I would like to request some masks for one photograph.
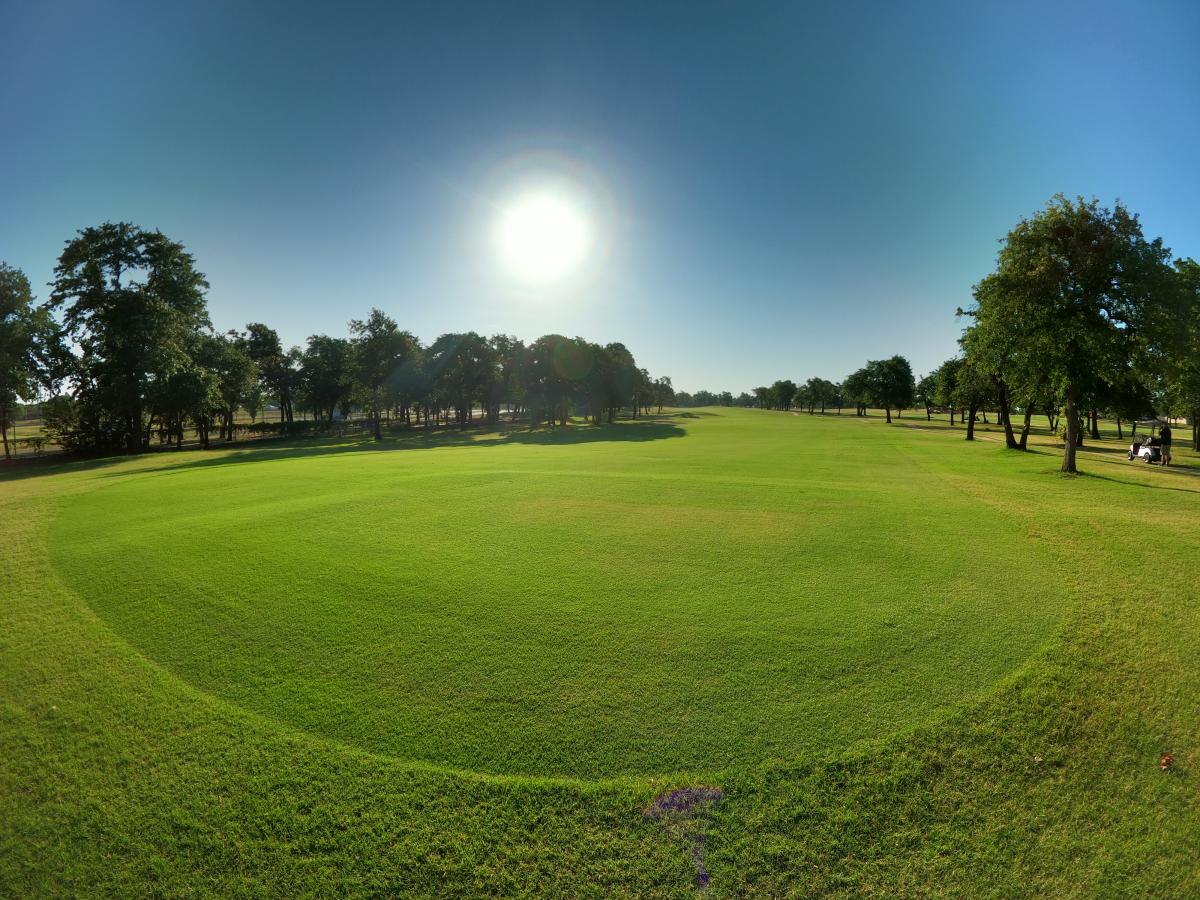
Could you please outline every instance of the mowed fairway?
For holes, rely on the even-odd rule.
[[[1051,564],[1017,525],[923,467],[900,433],[825,419],[808,421],[751,411],[679,417],[418,449],[403,440],[378,450],[369,443],[248,462],[219,458],[156,472],[115,475],[65,509],[50,531],[54,564],[70,586],[139,651],[203,690],[303,730],[381,753],[473,771],[583,777],[702,772],[835,747],[911,727],[989,688],[1049,638],[1062,606],[1026,589]],[[1011,576],[994,585],[973,574],[998,570]]]
[[[99,895],[688,896],[705,866],[711,895],[1190,896],[1198,895],[1200,728],[1200,467],[1185,447],[1172,471],[1126,462],[1120,441],[1087,442],[1078,478],[1059,475],[1057,451],[1040,437],[1030,454],[1007,452],[985,428],[973,445],[938,422],[701,409],[608,426],[363,438],[319,439],[19,468],[0,473],[0,896]],[[646,815],[657,796],[692,785],[721,789],[724,798],[681,825]]]

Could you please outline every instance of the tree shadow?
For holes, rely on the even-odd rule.
[[[1127,480],[1110,475],[1102,474],[1090,470],[1078,473],[1085,477],[1128,486],[1144,488],[1159,491],[1169,491],[1187,493],[1200,493],[1200,484],[1196,487],[1187,487],[1168,484],[1156,484],[1140,481]],[[1194,470],[1173,466],[1167,468],[1175,474],[1195,478],[1200,474]]]
[[[518,427],[489,430],[442,428],[427,431],[423,429],[385,434],[383,440],[377,442],[368,434],[339,437],[258,440],[250,443],[222,445],[213,449],[225,452],[184,462],[106,473],[103,477],[118,478],[141,474],[171,472],[191,469],[239,465],[283,459],[339,455],[349,453],[381,453],[428,450],[443,448],[481,448],[510,445],[566,446],[593,443],[637,443],[681,437],[686,434],[685,428],[666,420],[674,417],[665,415],[650,419],[595,425],[570,424],[557,427]]]

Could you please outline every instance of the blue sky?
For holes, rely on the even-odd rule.
[[[993,264],[998,238],[1057,191],[1123,200],[1180,255],[1200,256],[1200,8],[1196,3],[431,3],[35,3],[0,1],[0,258],[25,270],[43,298],[57,252],[76,229],[107,220],[130,220],[184,242],[210,279],[210,314],[220,330],[264,320],[292,344],[317,331],[343,335],[346,321],[378,305],[426,341],[450,330],[504,331],[529,339],[550,331],[625,342],[654,374],[671,374],[677,387],[743,390],[782,377],[841,377],[868,359],[902,352],[924,373],[955,351],[955,311]],[[606,256],[581,276],[548,290],[521,289],[498,265],[487,239],[497,197],[542,166],[569,173],[602,201]]]

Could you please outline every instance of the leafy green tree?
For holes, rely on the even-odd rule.
[[[672,385],[672,379],[668,376],[661,376],[655,380],[655,401],[658,408],[658,412],[661,414],[664,406],[673,405],[676,401],[675,392]]]
[[[952,395],[956,404],[962,411],[963,418],[967,425],[965,440],[973,441],[976,419],[980,409],[994,399],[994,382],[990,377],[981,372],[969,361],[963,360],[957,371]]]
[[[917,400],[924,406],[927,416],[927,422],[932,419],[932,409],[936,404],[935,398],[937,391],[937,382],[935,374],[931,373],[923,376],[917,381],[916,390]]]
[[[855,406],[856,416],[865,416],[871,399],[871,391],[870,376],[865,366],[855,371],[845,378],[842,384],[842,395],[845,401],[853,402]]]
[[[22,271],[0,261],[0,433],[6,459],[11,457],[8,431],[16,425],[17,403],[34,401],[41,391],[50,389],[56,382],[62,368],[65,352],[60,339],[58,328],[46,307],[35,307],[29,282]]]
[[[1145,353],[1155,333],[1153,323],[1164,318],[1155,307],[1169,305],[1178,291],[1162,240],[1145,240],[1138,218],[1118,202],[1111,211],[1100,207],[1097,200],[1069,200],[1057,194],[1043,210],[1010,230],[999,253],[997,270],[976,286],[973,330],[983,344],[1021,349],[1013,361],[1012,376],[1033,382],[1041,375],[1051,392],[1064,398],[1066,426],[1062,471],[1075,473],[1081,404],[1096,394],[1104,381],[1113,381],[1126,361]]]
[[[236,415],[239,407],[253,408],[252,416],[257,413],[260,394],[258,386],[258,369],[235,331],[224,335],[215,336],[211,349],[211,368],[216,377],[217,394],[219,399],[220,429],[221,437],[227,441],[233,441]]]
[[[898,417],[903,408],[910,408],[915,401],[915,382],[910,363],[904,357],[897,355],[885,360],[870,360],[865,368],[865,391],[870,403],[885,410],[886,420],[891,423],[891,410],[896,409]]]
[[[249,323],[244,335],[239,338],[243,347],[257,367],[262,391],[269,397],[274,397],[278,404],[281,425],[294,422],[294,393],[299,384],[299,374],[296,368],[296,357],[291,353],[284,350],[276,331],[263,323]]]
[[[1164,362],[1163,399],[1168,411],[1187,416],[1192,424],[1192,442],[1194,450],[1200,451],[1200,353],[1196,352],[1200,345],[1200,263],[1190,258],[1175,261],[1180,314],[1176,321],[1179,344]]]
[[[308,339],[299,367],[299,379],[318,419],[332,425],[335,413],[348,399],[353,391],[355,369],[354,348],[349,340],[322,335],[312,335]]]
[[[932,375],[933,383],[932,395],[935,405],[949,409],[950,419],[950,425],[954,427],[956,410],[959,408],[957,391],[958,377],[964,362],[959,356],[944,361]]]
[[[492,365],[482,386],[482,401],[487,423],[491,427],[498,426],[502,406],[507,404],[511,407],[516,401],[520,388],[520,372],[526,347],[519,339],[498,333],[489,340]]]
[[[454,408],[457,422],[464,430],[473,420],[473,409],[476,401],[483,399],[485,386],[494,381],[496,362],[492,347],[486,339],[474,332],[443,334],[429,347],[426,355],[428,370],[449,405]]]
[[[152,384],[187,366],[193,336],[208,324],[204,294],[208,284],[183,246],[159,232],[147,232],[129,223],[109,223],[82,230],[66,245],[55,269],[51,304],[62,311],[65,332],[79,348],[80,356],[74,378],[90,409],[95,444],[118,440],[130,451],[140,451],[149,441],[147,403]]]
[[[382,440],[382,416],[390,405],[388,386],[393,376],[420,347],[416,339],[410,332],[400,330],[396,322],[379,309],[373,309],[366,320],[351,320],[349,326],[355,353],[354,381],[356,393],[371,422],[375,440]]]
[[[791,379],[782,379],[773,383],[770,389],[771,406],[780,410],[790,410],[797,392],[797,385]]]

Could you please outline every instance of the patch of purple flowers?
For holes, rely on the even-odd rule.
[[[710,878],[704,864],[704,856],[706,839],[699,816],[711,806],[722,800],[725,794],[718,788],[709,786],[695,786],[675,790],[657,797],[644,812],[645,818],[659,821],[684,842],[697,872],[695,886],[702,889],[708,886]]]
[[[645,818],[657,819],[674,814],[688,814],[698,806],[709,803],[716,803],[723,799],[724,793],[717,787],[697,786],[678,789],[657,797],[645,811]]]

